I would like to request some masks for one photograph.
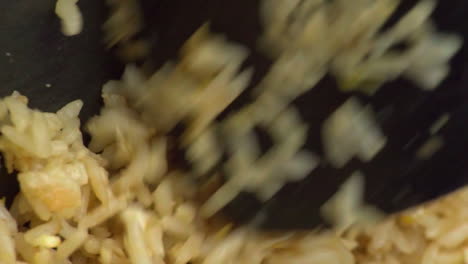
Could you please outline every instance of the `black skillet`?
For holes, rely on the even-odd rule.
[[[268,228],[313,228],[320,222],[317,212],[321,204],[332,195],[351,172],[360,168],[366,175],[366,200],[389,212],[394,212],[439,196],[466,184],[468,179],[468,159],[465,153],[468,148],[468,51],[466,44],[453,60],[451,74],[434,93],[423,92],[408,81],[399,80],[386,84],[372,97],[354,94],[372,105],[377,113],[379,122],[389,140],[384,150],[371,162],[366,164],[354,160],[342,170],[333,169],[325,163],[302,182],[288,184],[270,201],[262,205],[249,194],[242,194],[225,209],[226,213],[240,223],[248,220],[262,208],[266,211],[266,219],[262,226]],[[124,66],[102,44],[101,26],[107,14],[103,0],[80,0],[79,4],[84,16],[84,31],[76,37],[66,37],[61,34],[58,18],[53,13],[55,0],[0,0],[0,96],[5,96],[16,90],[28,96],[32,107],[53,112],[71,100],[81,98],[85,103],[81,116],[83,121],[95,114],[101,106],[100,89],[105,80],[119,77]],[[178,48],[201,24],[209,20],[213,31],[226,34],[230,39],[251,47],[252,53],[246,65],[254,65],[256,70],[254,81],[258,81],[268,68],[270,61],[254,48],[261,28],[258,19],[258,1],[248,0],[146,0],[142,3],[147,27],[140,36],[150,40],[153,46],[152,61],[156,67],[165,61],[176,57]],[[310,123],[311,128],[307,148],[323,155],[319,131],[321,122],[351,95],[338,92],[333,79],[327,76],[318,86],[296,101],[305,120]],[[468,36],[468,0],[441,1],[433,16],[440,30],[457,33],[462,36]],[[415,152],[428,138],[428,127],[444,113],[452,114],[449,122],[439,133],[445,140],[445,146],[428,160],[415,159]],[[1,175],[0,194],[11,198],[18,190],[16,180],[2,169]],[[415,1],[403,1],[399,14],[410,7]],[[238,108],[244,102],[242,98],[229,109]]]

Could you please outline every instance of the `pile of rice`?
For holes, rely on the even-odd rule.
[[[107,82],[102,91],[104,105],[99,114],[87,122],[85,129],[91,136],[90,145],[84,146],[78,115],[84,103],[79,100],[69,103],[54,114],[28,108],[28,99],[17,92],[0,100],[0,147],[8,173],[16,172],[21,190],[8,210],[3,199],[0,203],[0,264],[65,264],[69,263],[134,264],[198,264],[242,263],[257,264],[307,263],[322,264],[406,264],[460,264],[468,262],[468,215],[463,204],[468,201],[468,189],[463,189],[436,202],[386,218],[374,207],[363,204],[363,176],[357,171],[322,208],[323,216],[334,225],[334,229],[305,232],[262,233],[250,226],[238,227],[216,214],[241,191],[254,192],[260,200],[269,200],[286,182],[303,179],[321,161],[316,155],[303,149],[307,136],[307,126],[291,102],[316,84],[328,70],[344,83],[345,90],[361,88],[371,93],[383,82],[405,75],[429,89],[438,84],[446,74],[447,62],[461,44],[457,37],[442,37],[427,19],[435,3],[423,0],[393,28],[382,34],[377,32],[398,4],[395,0],[322,1],[318,0],[264,0],[263,12],[266,28],[262,41],[276,61],[270,71],[254,90],[252,103],[220,121],[216,118],[249,85],[252,69],[242,70],[241,66],[248,53],[247,48],[228,42],[224,37],[211,34],[206,26],[197,31],[182,48],[179,61],[167,64],[150,76],[131,64],[127,67],[121,79]],[[368,162],[382,149],[386,141],[376,124],[371,110],[352,97],[324,123],[322,130],[327,160],[336,167],[344,166],[354,156]],[[115,43],[124,42],[139,30],[139,23],[129,27],[120,35],[112,21],[122,21],[124,1],[109,1],[115,11],[107,25],[108,42]],[[168,162],[168,152],[175,142],[171,133],[181,123],[187,127],[176,141],[185,150],[194,169],[185,172]],[[254,130],[258,125],[270,134],[275,145],[262,154]],[[394,54],[389,47],[402,39],[416,45],[406,54]],[[76,8],[76,1],[59,0],[56,12],[67,17],[63,10]],[[221,181],[219,166],[225,150],[229,154],[221,167],[227,178]],[[73,32],[77,30],[76,24],[63,25]],[[220,149],[219,138],[223,136],[226,150]],[[203,181],[208,177],[208,183],[203,187],[194,182]],[[371,79],[372,89],[362,85]],[[126,1],[133,9],[135,1]],[[430,74],[429,80],[418,78]]]

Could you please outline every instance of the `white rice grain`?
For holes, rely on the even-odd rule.
[[[10,234],[9,225],[5,220],[1,219],[0,220],[0,261],[1,263],[10,264],[16,264],[16,257],[15,244],[11,232]]]
[[[144,239],[144,234],[146,227],[145,221],[140,218],[145,218],[144,213],[141,209],[133,208],[127,208],[122,214],[122,219],[125,225],[126,231],[126,235],[124,241],[125,248],[129,256],[132,263],[147,264],[152,264],[150,252],[148,251],[147,246]]]
[[[79,249],[86,240],[88,236],[87,230],[85,229],[81,229],[79,228],[72,233],[57,249],[57,252],[56,257],[58,262],[64,261],[70,257],[77,249]]]
[[[83,24],[83,19],[80,11],[77,5],[78,0],[58,0],[56,4],[55,11],[56,15],[61,19],[62,25],[62,33],[67,36],[71,36],[79,34],[82,30]]]

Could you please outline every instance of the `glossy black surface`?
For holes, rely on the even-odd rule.
[[[273,228],[311,228],[318,222],[317,209],[355,169],[361,169],[366,175],[366,199],[391,212],[428,200],[465,184],[468,178],[468,160],[465,153],[468,148],[468,51],[465,45],[453,61],[452,73],[439,89],[432,93],[423,92],[407,81],[400,80],[387,84],[376,94],[370,98],[357,94],[363,101],[370,103],[378,114],[380,124],[389,140],[385,149],[369,165],[354,161],[342,170],[334,170],[324,164],[301,183],[289,184],[265,206],[268,217],[263,226]],[[55,110],[71,100],[81,98],[86,102],[81,116],[85,121],[100,108],[100,87],[109,78],[118,78],[123,66],[102,46],[100,27],[107,13],[102,0],[80,0],[79,4],[83,11],[85,22],[84,32],[73,38],[64,37],[60,32],[59,23],[53,12],[54,0],[1,0],[0,5],[0,95],[4,96],[16,89],[30,98],[30,105],[45,110]],[[225,33],[229,39],[242,43],[250,47],[253,52],[245,66],[256,66],[255,81],[267,70],[270,62],[255,49],[260,27],[257,16],[258,12],[257,1],[247,0],[144,0],[143,5],[147,27],[141,36],[150,39],[154,46],[152,57],[155,65],[159,65],[168,59],[175,58],[179,47],[200,25],[209,20],[214,31]],[[315,88],[295,102],[311,128],[307,148],[322,154],[319,132],[321,122],[350,95],[339,93],[336,89],[333,79],[327,77]],[[468,1],[464,0],[441,1],[434,15],[437,24],[441,30],[468,36]],[[427,130],[440,115],[448,112],[453,116],[441,133],[446,141],[445,147],[428,161],[415,160],[414,152],[428,137]],[[250,195],[242,195],[225,210],[234,218],[241,222],[248,220],[261,206]],[[17,190],[14,178],[2,172],[0,188],[0,194],[11,197]],[[401,11],[407,9],[415,1],[404,1]],[[241,100],[230,108],[234,109],[242,105]]]

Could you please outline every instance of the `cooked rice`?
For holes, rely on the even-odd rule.
[[[103,26],[105,34],[104,38],[107,45],[111,47],[119,43],[131,43],[135,46],[135,42],[131,42],[132,38],[142,30],[143,24],[143,18],[140,6],[139,5],[139,1],[133,0],[105,0],[110,9],[110,13],[109,17]]]
[[[83,24],[83,20],[82,15],[77,5],[78,0],[57,0],[55,11],[57,15],[61,20],[62,28],[62,33],[67,36],[71,36],[79,34],[82,30]]]
[[[359,172],[354,172],[340,188],[334,196],[322,206],[321,211],[323,218],[333,225],[339,233],[350,228],[353,225],[373,223],[377,222],[383,218],[383,213],[376,208],[364,204],[364,176]]]
[[[443,138],[440,136],[434,136],[430,138],[419,147],[416,152],[416,157],[419,159],[425,160],[429,159],[444,146],[445,142]]]
[[[261,43],[269,53],[278,58],[273,69],[271,78],[284,78],[282,73],[290,72],[302,77],[321,78],[320,73],[329,69],[338,80],[343,91],[360,90],[372,94],[385,82],[390,81],[402,75],[418,84],[421,88],[431,90],[437,87],[440,82],[444,80],[449,71],[448,61],[461,48],[462,40],[457,36],[438,33],[429,17],[436,5],[436,0],[421,0],[391,28],[380,33],[381,29],[399,5],[400,0],[374,0],[338,1],[308,0],[302,1],[262,0],[262,14],[265,30]],[[390,48],[401,43],[408,44],[409,48],[401,52],[394,51]],[[311,78],[301,78],[295,81],[303,81]],[[284,68],[279,71],[274,68]],[[299,55],[303,59],[296,59]]]
[[[333,166],[338,167],[342,167],[355,156],[359,157],[362,161],[369,161],[386,145],[386,139],[378,127],[374,119],[374,115],[371,109],[363,107],[356,98],[352,97],[336,110],[324,123],[322,127],[322,137],[326,156]]]
[[[291,102],[316,84],[328,70],[340,79],[344,90],[361,89],[371,92],[382,83],[403,74],[428,89],[435,87],[445,76],[448,70],[447,62],[460,47],[460,39],[436,33],[428,19],[435,1],[423,0],[392,28],[381,35],[378,31],[397,7],[397,0],[352,1],[294,0],[264,0],[262,11],[266,27],[263,43],[276,58],[271,70],[254,91],[252,103],[221,121],[214,120],[249,84],[252,70],[240,71],[248,52],[244,47],[229,42],[223,37],[211,34],[206,26],[196,32],[183,48],[179,63],[166,65],[151,76],[146,76],[136,66],[128,65],[121,80],[108,82],[103,89],[104,108],[84,126],[91,136],[89,149],[83,145],[78,115],[83,104],[80,100],[71,102],[56,113],[46,113],[28,108],[28,99],[17,92],[0,100],[0,150],[9,173],[17,172],[21,190],[9,211],[0,200],[0,264],[61,264],[65,263],[142,264],[146,263],[205,264],[234,263],[265,264],[296,263],[339,264],[451,264],[467,262],[468,214],[464,207],[468,200],[468,189],[463,189],[440,200],[381,220],[381,212],[363,203],[363,176],[355,173],[323,208],[324,217],[334,225],[334,229],[306,232],[262,233],[249,227],[233,228],[233,224],[219,219],[215,222],[207,220],[243,191],[254,192],[261,200],[269,200],[286,182],[302,179],[318,165],[319,157],[302,149],[307,137],[307,126]],[[385,138],[374,123],[371,111],[362,107],[354,98],[342,105],[326,122],[322,131],[328,160],[338,168],[355,156],[365,161],[371,160],[385,144]],[[109,0],[113,13],[105,25],[107,44],[128,43],[141,29],[141,16],[137,1]],[[188,125],[181,138],[182,146],[188,148],[188,158],[196,165],[193,173],[180,172],[168,163],[169,131],[182,122]],[[226,138],[228,159],[224,166],[228,178],[209,192],[207,199],[200,199],[204,193],[188,178],[219,174],[214,169],[222,158],[222,151],[217,143],[217,137]],[[56,12],[63,20],[63,32],[70,35],[80,32],[82,20],[74,0],[58,0]],[[253,130],[258,125],[270,134],[275,144],[268,152],[262,154]],[[399,41],[409,41],[414,46],[405,54],[392,54],[388,49]],[[370,87],[362,84],[372,80]]]
[[[429,130],[430,134],[433,135],[437,134],[448,122],[450,119],[450,114],[444,114],[438,118],[431,126]]]

